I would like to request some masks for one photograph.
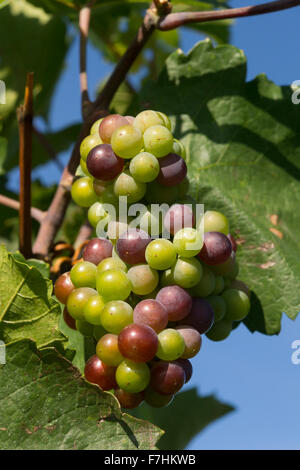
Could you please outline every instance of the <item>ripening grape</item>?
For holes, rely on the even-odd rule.
[[[141,404],[144,399],[144,395],[143,392],[137,393],[130,393],[126,392],[120,388],[117,388],[114,393],[119,402],[121,407],[125,409],[132,409],[136,408]]]
[[[87,302],[84,306],[83,311],[84,320],[89,323],[93,325],[101,325],[101,314],[105,304],[103,298],[97,294],[90,297]]]
[[[193,298],[194,297],[206,297],[212,294],[213,293],[216,286],[216,278],[213,272],[208,267],[204,265],[203,267],[202,265],[203,271],[203,273],[200,282],[190,289],[189,291]]]
[[[118,198],[122,196],[127,198],[127,204],[131,204],[135,203],[144,197],[146,190],[146,184],[138,181],[133,178],[128,172],[122,172],[116,179],[114,183],[114,193]]]
[[[142,134],[146,131],[146,129],[152,126],[157,125],[165,125],[165,120],[161,114],[155,111],[150,110],[146,110],[141,112],[136,116],[133,124],[136,128],[140,130]]]
[[[141,131],[135,127],[131,125],[125,125],[120,127],[114,131],[111,137],[111,144],[112,148],[116,155],[124,159],[131,159],[140,152],[143,146],[143,139]]]
[[[66,272],[61,275],[56,281],[54,287],[54,293],[56,297],[61,303],[65,304],[67,303],[67,299],[69,295],[75,288],[75,287],[71,280],[70,273],[71,272]]]
[[[71,189],[71,194],[73,201],[77,204],[82,207],[88,207],[95,203],[98,199],[94,191],[93,186],[93,182],[92,178],[86,176],[78,179],[73,182]]]
[[[158,344],[157,357],[162,360],[168,361],[172,361],[177,359],[183,355],[185,348],[185,344],[184,339],[180,332],[171,328],[169,328],[162,331],[158,334]]]
[[[168,313],[166,309],[163,304],[156,300],[152,299],[146,299],[139,302],[135,307],[133,313],[133,319],[134,323],[147,325],[151,327],[157,333],[163,330],[167,326],[168,322]]]
[[[127,274],[128,278],[131,282],[132,292],[138,295],[146,295],[151,293],[157,287],[159,280],[159,276],[156,270],[152,268],[147,264],[140,264],[134,266],[129,269]]]
[[[81,287],[89,287],[96,288],[96,276],[97,270],[96,265],[88,261],[80,261],[73,266],[70,272],[70,275],[72,282],[76,288]]]
[[[169,240],[165,239],[158,239],[151,241],[148,245],[146,249],[145,255],[147,263],[153,268],[159,270],[164,270],[169,268],[175,264],[176,260],[176,251],[173,245]]]
[[[150,384],[153,389],[157,392],[166,395],[171,395],[177,393],[181,389],[185,382],[185,372],[182,366],[178,363],[176,361],[172,362],[159,361],[152,366],[151,371],[151,377]]]
[[[202,261],[208,265],[218,265],[223,263],[227,261],[230,256],[232,252],[232,246],[228,238],[223,233],[219,232],[214,232],[205,232],[204,235],[203,246],[198,256]]]
[[[87,157],[91,149],[98,145],[102,144],[103,143],[99,135],[94,134],[90,135],[89,135],[82,140],[80,147],[80,156],[83,161],[86,162]]]
[[[94,354],[87,362],[85,366],[84,373],[86,380],[94,384],[97,384],[102,390],[107,391],[117,387],[116,378],[115,380],[116,372],[116,368],[109,366],[105,364]]]
[[[133,322],[133,310],[131,306],[127,303],[121,300],[114,300],[116,301],[111,301],[106,304],[105,305],[101,313],[101,322],[103,327],[109,332],[115,334],[119,334],[125,327]]]
[[[98,202],[96,202],[89,208],[88,213],[88,220],[90,224],[94,227],[96,227],[100,220],[102,220],[106,217],[108,222],[109,218],[108,220],[108,214],[105,210],[102,203]]]
[[[180,365],[183,369],[185,373],[185,383],[188,383],[192,376],[193,372],[193,367],[191,362],[187,359],[184,359],[180,358],[176,360],[176,363]]]
[[[172,134],[169,129],[168,129],[162,125],[154,125],[147,128],[143,135],[144,151],[151,153],[158,158],[163,157],[172,151],[173,145],[173,138]]]
[[[126,263],[131,265],[141,263],[145,263],[145,251],[147,246],[151,240],[150,236],[144,231],[139,229],[129,228],[127,231],[122,233],[117,242],[116,247],[117,252],[120,258]]]
[[[131,281],[125,272],[121,269],[112,269],[103,272],[97,273],[96,280],[96,287],[98,292],[106,301],[115,300],[125,300],[129,295],[132,289]]]
[[[76,330],[82,334],[84,336],[91,337],[93,336],[93,332],[94,326],[84,320],[78,319],[77,318],[75,325],[76,323]]]
[[[179,257],[176,262],[172,269],[172,275],[176,284],[184,288],[190,288],[194,286],[200,282],[203,273],[203,269],[201,263],[195,258],[189,258]]]
[[[223,292],[222,297],[226,304],[226,312],[225,319],[233,321],[239,321],[245,318],[248,314],[250,310],[250,301],[248,296],[245,292],[235,289],[228,289]]]
[[[204,232],[220,232],[224,234],[224,235],[228,235],[229,231],[229,224],[228,220],[222,213],[215,211],[206,211],[204,215]]]
[[[214,319],[215,323],[216,323],[223,319],[226,313],[226,303],[222,296],[214,295],[207,297],[207,299],[206,299],[210,304],[214,312]]]
[[[129,393],[138,393],[146,389],[150,381],[150,371],[148,366],[144,363],[139,363],[126,359],[121,362],[117,369],[116,374],[116,378],[118,386],[123,390]]]
[[[159,408],[164,407],[171,403],[174,397],[174,395],[164,395],[155,391],[150,386],[145,390],[144,395],[144,399],[146,403],[152,407]]]
[[[133,323],[124,328],[120,333],[118,339],[118,343],[119,349],[122,355],[126,358],[136,362],[147,362],[153,359],[157,352],[158,346],[158,339],[157,335],[153,329],[147,325],[141,324],[137,324]]]
[[[188,359],[194,357],[200,350],[202,343],[202,338],[199,332],[195,329],[189,326],[185,325],[182,325],[175,328],[180,333],[184,340],[185,348],[183,352],[180,357],[184,359]]]
[[[192,298],[187,291],[180,287],[176,285],[171,285],[161,289],[157,295],[156,300],[163,305],[167,312],[169,321],[178,321],[183,319],[190,313],[192,306]]]
[[[83,253],[83,259],[92,263],[98,265],[102,260],[112,256],[112,244],[110,241],[103,238],[94,238],[89,241],[85,247]]]
[[[96,120],[91,127],[90,132],[90,134],[95,134],[99,135],[99,127],[103,119],[104,118],[99,118],[101,119]]]
[[[158,175],[157,180],[161,185],[169,187],[179,185],[183,181],[186,176],[187,172],[187,167],[185,161],[178,155],[174,153],[170,153],[163,157],[159,159],[160,170]]]
[[[99,134],[104,143],[110,144],[111,142],[111,138],[114,131],[120,127],[126,125],[128,125],[128,120],[124,117],[118,114],[113,114],[106,116],[101,122],[99,128]]]
[[[108,270],[115,269],[120,269],[124,271],[125,272],[127,272],[127,267],[125,263],[118,257],[110,257],[103,260],[98,264],[97,268],[97,272],[100,273]]]
[[[184,319],[180,321],[180,324],[186,325],[190,326],[194,328],[201,334],[206,333],[211,327],[214,321],[214,313],[212,307],[206,299],[197,298],[193,298],[192,303],[192,307],[190,312]]]
[[[121,173],[123,169],[124,163],[123,159],[119,158],[113,151],[110,145],[106,144],[101,144],[93,148],[92,148],[87,157],[86,161],[88,170],[93,177],[100,180],[108,181],[113,179]]]
[[[177,186],[168,187],[160,185],[156,180],[146,185],[147,187],[145,197],[149,204],[166,204],[170,205],[174,203],[178,197],[179,191],[179,187]]]
[[[75,319],[79,319],[84,320],[84,315],[83,310],[85,305],[91,296],[97,294],[96,290],[89,287],[82,287],[73,290],[69,295],[67,301],[67,309],[70,315]]]
[[[65,307],[63,311],[63,317],[64,321],[68,327],[74,330],[76,330],[76,320],[72,317],[70,315],[66,307]]]
[[[232,330],[232,321],[228,320],[225,318],[214,324],[212,328],[206,333],[206,336],[210,339],[214,341],[221,341],[227,338],[230,334]]]
[[[153,155],[147,152],[142,152],[137,155],[130,161],[129,170],[132,176],[135,180],[143,183],[147,183],[155,180],[158,175],[160,170],[160,166],[157,158]]]
[[[177,231],[174,237],[173,242],[174,247],[179,256],[187,258],[194,257],[199,253],[202,248],[203,244],[203,240],[200,231],[190,227],[186,227]]]
[[[192,209],[188,206],[183,204],[173,204],[167,212],[164,218],[164,226],[170,234],[174,235],[183,228],[194,227],[195,221]]]
[[[118,342],[118,335],[114,334],[107,333],[100,338],[97,344],[96,349],[96,354],[99,359],[109,366],[117,367],[124,359],[119,349]]]

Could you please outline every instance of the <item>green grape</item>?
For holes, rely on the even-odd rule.
[[[131,267],[128,272],[127,275],[131,282],[132,286],[132,290],[134,294],[141,295],[146,295],[153,291],[157,287],[159,280],[159,275],[156,271],[146,264],[141,264]]]
[[[165,239],[157,239],[150,242],[147,247],[145,253],[146,260],[150,267],[154,269],[160,270],[164,270],[169,268],[175,264],[176,260],[176,251],[173,245],[169,240]]]
[[[84,176],[84,175],[90,177],[92,179],[93,179],[92,175],[89,172],[87,168],[86,162],[82,159],[80,159],[80,167],[82,171],[82,172],[84,174],[80,176]]]
[[[164,113],[158,111],[157,113],[162,117],[165,127],[167,127],[170,131],[171,129],[171,122],[168,116]]]
[[[85,336],[92,337],[93,335],[93,330],[94,326],[83,320],[77,319],[76,322],[76,330],[80,332],[81,334]]]
[[[156,355],[159,359],[167,361],[172,361],[177,359],[183,355],[185,348],[185,344],[184,340],[182,336],[179,332],[174,329],[169,328],[162,331],[158,334],[158,350]]]
[[[110,221],[108,224],[107,231],[107,235],[111,242],[115,244],[119,238],[122,234],[123,233],[128,230],[128,226],[126,223],[117,221]],[[114,257],[118,257],[117,253],[113,250],[112,256]]]
[[[166,204],[170,205],[174,203],[178,198],[179,190],[179,186],[174,186],[166,187],[168,186],[163,186],[156,181],[153,181],[147,185],[145,197],[149,204]]]
[[[229,231],[229,224],[228,220],[226,216],[219,212],[215,211],[206,211],[204,215],[204,232],[209,232],[211,231],[220,232],[226,235],[228,235]]]
[[[115,300],[125,300],[130,294],[132,286],[131,287],[131,282],[124,271],[121,269],[113,269],[98,273],[96,277],[96,287],[98,292],[106,301]]]
[[[173,149],[172,151],[180,156],[185,160],[186,160],[186,151],[184,146],[180,140],[174,138],[173,143]]]
[[[176,284],[184,288],[190,288],[194,286],[200,282],[203,273],[203,269],[201,263],[195,258],[187,258],[179,257],[175,264],[172,268],[172,275]]]
[[[92,263],[87,261],[80,261],[73,266],[70,272],[70,276],[72,282],[76,288],[83,287],[90,287],[95,288],[96,284],[96,276],[97,270],[96,266]]]
[[[217,341],[221,341],[227,338],[230,334],[232,330],[232,322],[229,320],[223,319],[218,322],[214,324],[212,328],[206,333],[206,335],[210,340]]]
[[[186,227],[177,231],[175,235],[173,240],[173,244],[177,253],[181,256],[188,258],[196,256],[200,251],[203,245],[203,240],[200,231],[190,227]]]
[[[189,189],[190,183],[188,178],[186,176],[183,181],[178,185],[178,195],[180,199],[185,198]]]
[[[124,327],[132,323],[133,321],[133,310],[131,306],[127,303],[121,300],[115,300],[107,303],[104,307],[101,314],[101,322],[103,327],[109,332],[114,334],[118,334],[122,331]]]
[[[98,326],[94,326],[93,331],[93,336],[97,342],[98,342],[100,338],[106,334],[107,334],[107,332],[103,327],[102,325],[96,325]]]
[[[144,183],[150,182],[156,179],[159,173],[160,168],[159,163],[156,157],[148,152],[142,152],[137,155],[130,161],[129,170],[132,176],[138,181]]]
[[[225,286],[224,279],[222,276],[217,275],[216,277],[215,275],[215,287],[213,292],[211,293],[214,295],[218,295],[222,292],[223,292]]]
[[[151,110],[146,110],[141,112],[135,117],[133,125],[138,129],[139,129],[142,134],[150,127],[156,125],[165,125],[165,120],[162,115],[158,112]]]
[[[174,276],[173,278],[172,268],[170,268],[168,269],[163,271],[160,280],[160,284],[163,288],[164,287],[171,285],[174,285],[175,283]]]
[[[138,201],[144,197],[146,190],[146,184],[138,181],[133,178],[128,172],[122,172],[116,179],[114,185],[114,192],[117,197],[123,196],[127,197],[128,204],[132,204]]]
[[[122,361],[118,367],[116,373],[116,380],[120,388],[130,393],[137,393],[142,391],[148,387],[150,380],[150,371],[148,366],[144,363],[137,363],[127,359]]]
[[[143,141],[142,134],[140,130],[131,125],[126,125],[118,128],[113,132],[111,139],[111,145],[113,150],[116,155],[122,158],[127,159],[132,158],[140,152],[143,146]]]
[[[172,134],[169,129],[161,125],[155,125],[146,129],[143,136],[144,146],[144,150],[151,153],[158,158],[162,157],[173,151],[173,138]]]
[[[100,198],[101,203],[112,204],[113,206],[117,206],[119,201],[118,202],[118,198],[116,195],[114,191],[114,187],[112,184],[105,189]]]
[[[206,297],[212,294],[215,288],[216,283],[214,274],[209,268],[204,265],[205,266],[202,266],[203,271],[202,276],[200,282],[189,290],[190,294],[194,297]]]
[[[114,334],[105,334],[98,342],[96,348],[96,354],[100,360],[104,362],[108,366],[116,367],[125,359],[122,355],[119,350],[118,343],[118,336]]]
[[[99,127],[101,123],[104,118],[99,118],[101,119],[96,120],[91,127],[90,132],[90,134],[95,134],[99,135]]]
[[[223,292],[222,297],[226,304],[226,320],[236,321],[240,321],[245,318],[248,314],[250,310],[250,302],[249,298],[245,292],[235,289],[229,289]]]
[[[111,257],[103,259],[98,265],[97,268],[97,272],[100,273],[108,270],[115,269],[120,269],[124,271],[125,272],[127,272],[127,266],[116,254],[116,257]]]
[[[69,313],[74,319],[79,319],[84,320],[84,316],[83,311],[85,305],[91,296],[97,294],[96,290],[88,287],[82,287],[73,290],[68,296],[66,305]]]
[[[76,204],[82,207],[88,207],[95,203],[98,199],[94,191],[93,186],[93,181],[90,177],[86,176],[78,179],[72,184],[71,193],[72,198]]]
[[[222,296],[215,295],[211,295],[206,299],[210,304],[213,309],[214,313],[214,319],[215,323],[216,323],[223,319],[226,313],[226,305],[225,301]]]
[[[105,304],[103,298],[97,294],[90,297],[85,305],[83,309],[84,320],[89,323],[93,325],[97,326],[101,325],[101,313],[103,309]]]
[[[144,398],[145,402],[152,407],[159,408],[166,406],[171,403],[174,397],[174,395],[164,395],[157,392],[150,387],[148,387],[145,391]]]
[[[95,134],[91,134],[93,135],[89,135],[82,140],[80,147],[80,156],[83,161],[86,162],[87,157],[91,149],[103,143],[99,135]]]
[[[103,204],[99,202],[96,202],[89,208],[88,213],[88,220],[90,224],[94,227],[96,227],[100,220],[103,220],[106,216],[108,219],[109,215],[108,214],[103,207]]]

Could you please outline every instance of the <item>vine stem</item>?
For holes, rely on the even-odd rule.
[[[13,209],[19,211],[20,207],[20,202],[11,198],[8,197],[0,194],[0,204]],[[33,207],[32,206],[30,210],[31,214],[31,217],[41,223],[46,213],[43,211],[37,208]]]
[[[258,5],[230,9],[209,11],[172,13],[167,15],[158,21],[157,28],[162,31],[166,31],[174,29],[189,23],[198,23],[233,18],[246,17],[274,12],[295,7],[300,5],[300,0],[277,0],[274,1]]]
[[[17,110],[17,114],[19,129],[19,157],[20,179],[20,193],[19,216],[19,249],[26,259],[32,255],[32,245],[31,196],[31,177],[32,155],[32,131],[33,109],[33,97],[34,73],[27,73],[24,102]]]
[[[79,16],[80,45],[80,52],[79,56],[80,62],[80,80],[81,100],[81,104],[82,116],[84,120],[89,113],[91,105],[88,90],[87,67],[86,53],[87,51],[87,44],[92,7],[96,0],[88,2],[89,4],[80,9]]]

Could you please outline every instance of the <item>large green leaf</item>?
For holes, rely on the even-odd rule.
[[[198,43],[186,56],[179,49],[170,56],[157,83],[147,83],[141,98],[143,102],[172,116],[173,126],[176,137],[181,138],[187,148],[189,175],[192,181],[192,192],[199,202],[205,203],[207,209],[219,209],[229,216],[232,233],[238,237],[240,245],[238,256],[240,263],[240,278],[246,281],[254,292],[252,296],[252,311],[244,322],[252,332],[256,330],[269,334],[274,334],[280,331],[282,311],[294,320],[300,309],[298,289],[300,273],[300,260],[295,254],[299,252],[300,242],[298,235],[300,220],[299,206],[300,202],[300,135],[300,108],[291,103],[291,87],[278,87],[262,75],[246,84],[246,59],[242,51],[232,46],[213,47],[209,40]],[[276,229],[275,234],[269,229]]]
[[[59,303],[51,297],[53,288],[52,283],[49,279],[45,279],[38,269],[34,266],[30,266],[18,260],[8,253],[4,246],[0,246],[0,337],[6,344],[24,338],[29,338],[35,341],[39,347],[40,347],[59,341],[65,341],[65,336],[58,330],[58,323],[61,310]]]
[[[0,449],[43,450],[47,449],[54,450],[98,450],[155,449],[156,442],[162,434],[162,430],[151,424],[122,413],[116,400],[111,393],[103,392],[96,386],[88,383],[81,377],[79,371],[53,348],[38,351],[32,341],[24,340],[6,346],[6,365],[0,366]]]
[[[189,390],[179,393],[168,407],[155,409],[147,405],[143,405],[134,412],[135,416],[149,421],[163,428],[166,432],[158,442],[158,448],[170,450],[184,449],[192,438],[194,437],[207,426],[235,409],[232,406],[221,402],[213,396],[199,396],[196,389],[194,388]]]

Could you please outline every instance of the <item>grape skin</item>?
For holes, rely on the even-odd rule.
[[[112,252],[113,246],[110,241],[103,238],[94,238],[89,241],[85,247],[83,253],[83,259],[97,265],[103,260],[112,256]]]
[[[127,275],[131,282],[132,288],[132,292],[138,295],[146,295],[151,293],[157,287],[159,280],[159,276],[156,270],[155,270],[146,264],[140,264],[134,266],[129,269]]]
[[[136,324],[131,324],[124,328],[119,335],[118,339],[118,343],[119,349],[122,355],[126,358],[136,362],[142,362],[142,363],[150,361],[154,357],[157,352],[158,346],[158,338],[154,330],[150,327],[146,325]]]
[[[118,335],[125,327],[133,322],[133,309],[128,303],[121,300],[109,301],[111,302],[106,303],[101,313],[101,323],[105,330],[111,333]]]
[[[128,120],[124,117],[118,114],[113,114],[106,116],[101,122],[99,128],[99,134],[104,143],[110,144],[112,135],[115,130],[124,125],[128,125]]]
[[[176,327],[176,329],[182,336],[184,340],[185,346],[185,348],[182,354],[181,353],[181,358],[185,359],[189,359],[195,356],[200,351],[202,343],[202,338],[200,334],[197,330],[186,325],[184,325]]]
[[[192,308],[190,312],[184,319],[180,321],[180,324],[188,325],[194,328],[201,334],[206,333],[211,327],[214,321],[214,314],[213,310],[211,306],[207,300],[200,298],[193,298],[192,304]]]
[[[187,172],[187,167],[185,161],[178,155],[174,153],[170,153],[164,157],[160,158],[159,162],[160,168],[159,174],[157,178],[157,181],[164,186],[174,186],[178,185],[183,181],[186,176]]]
[[[72,317],[71,316],[68,311],[66,307],[65,307],[63,311],[63,317],[64,321],[68,327],[74,330],[76,330],[76,320]]]
[[[163,305],[167,312],[169,321],[178,321],[184,319],[190,312],[192,308],[192,298],[187,291],[180,287],[175,285],[167,286],[161,289],[157,295],[155,299]]]
[[[156,300],[152,299],[145,299],[138,303],[135,307],[133,313],[133,319],[134,323],[139,324],[144,324],[149,326],[152,328],[158,333],[166,327],[168,323],[168,313],[165,307],[161,303]]]
[[[208,265],[216,265],[221,264],[226,262],[230,256],[232,252],[232,247],[231,243],[227,237],[223,233],[219,232],[206,232],[204,235],[203,246],[198,256],[202,261]]]
[[[122,172],[124,165],[124,161],[115,154],[112,149],[110,145],[106,144],[101,144],[93,148],[92,148],[87,157],[86,164],[87,162],[87,168],[89,172],[94,178],[105,181],[112,180]]]
[[[119,387],[125,391],[129,393],[138,393],[146,389],[149,383],[150,379],[150,371],[148,367],[145,363],[137,363],[128,359],[123,360],[117,368],[116,375],[116,379]]]
[[[98,358],[104,362],[107,366],[117,367],[124,359],[119,349],[118,342],[118,336],[114,334],[110,334],[108,333],[101,337],[98,342],[96,348],[96,354]]]
[[[116,369],[112,367],[106,365],[94,354],[87,362],[85,366],[84,373],[86,380],[90,382],[99,386],[102,390],[107,391],[117,387],[117,384],[115,379]]]
[[[181,229],[185,227],[193,227],[195,223],[195,220],[192,209],[186,205],[182,204],[173,204],[167,212],[164,218],[164,226],[170,234],[174,235]]]
[[[71,272],[68,272],[64,273],[56,280],[54,288],[54,293],[57,298],[61,303],[65,304],[67,303],[67,299],[69,295],[75,288],[75,287],[71,280],[70,273]]]
[[[151,386],[155,391],[164,395],[172,395],[176,393],[181,389],[185,382],[185,373],[183,368],[180,364],[175,361],[171,362],[159,361],[152,366],[151,371],[151,378],[150,382]]]
[[[132,409],[136,408],[141,404],[144,399],[144,395],[143,392],[137,393],[130,393],[126,392],[120,388],[117,388],[114,393],[119,402],[121,407],[125,409]]]
[[[119,256],[125,263],[133,265],[146,262],[145,255],[145,251],[147,246],[151,240],[150,236],[142,230],[138,229],[128,229],[127,231],[122,233],[117,242],[116,249]]]

